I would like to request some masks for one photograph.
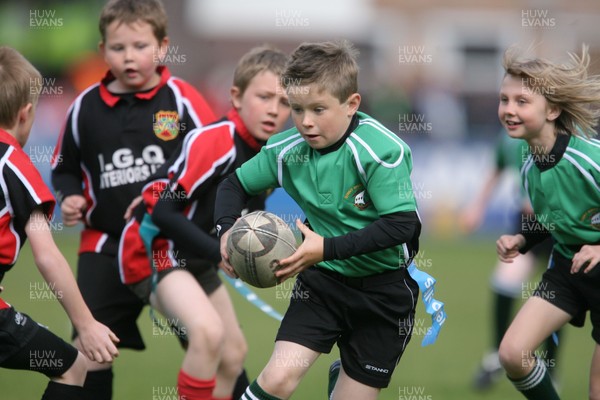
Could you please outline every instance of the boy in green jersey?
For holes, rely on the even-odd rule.
[[[551,382],[545,363],[534,353],[543,340],[567,323],[582,327],[588,309],[593,327],[592,336],[596,343],[590,373],[590,399],[600,399],[600,269],[597,265],[600,261],[600,142],[591,138],[600,115],[600,77],[587,75],[589,56],[585,46],[580,57],[571,54],[571,64],[559,65],[543,59],[521,59],[512,51],[506,51],[504,59],[505,76],[500,91],[499,118],[511,137],[525,140],[529,146],[529,155],[521,169],[524,188],[530,199],[536,218],[536,226],[518,234],[501,236],[497,242],[497,252],[501,261],[511,263],[519,253],[524,253],[537,243],[550,235],[554,240],[552,259],[533,296],[525,303],[506,332],[499,349],[500,360],[513,384],[528,399],[555,400],[559,397]]]
[[[498,349],[503,337],[514,315],[513,308],[519,299],[530,295],[529,282],[536,271],[537,266],[545,266],[552,250],[553,241],[549,238],[531,249],[528,253],[519,255],[508,264],[497,260],[490,280],[492,295],[490,311],[492,326],[492,349],[484,355],[473,380],[473,385],[476,390],[487,390],[504,376],[504,370],[499,362]],[[518,176],[521,168],[529,154],[529,146],[525,140],[516,140],[502,132],[495,146],[495,162],[493,171],[484,181],[483,187],[462,212],[459,220],[464,233],[471,233],[479,227],[484,219],[486,208],[495,193],[494,189],[499,185],[502,177],[508,174]],[[525,230],[528,226],[535,227],[535,217],[528,198],[523,189],[515,188],[514,196],[519,207],[509,214],[509,219],[515,231]],[[544,344],[544,359],[551,372],[555,374],[557,347],[553,337],[549,337]]]
[[[417,251],[421,226],[410,179],[412,164],[411,151],[403,141],[371,117],[358,111],[361,97],[358,92],[356,52],[347,42],[302,43],[292,54],[282,78],[282,84],[288,95],[295,127],[272,137],[258,154],[240,167],[220,185],[216,203],[215,219],[221,239],[222,268],[231,276],[235,276],[225,251],[228,230],[240,214],[245,198],[275,187],[282,187],[301,207],[307,217],[308,227],[297,220],[296,224],[304,236],[304,241],[293,255],[281,261],[277,276],[282,281],[298,274],[289,307],[280,327],[271,359],[258,378],[248,388],[242,399],[288,399],[307,371],[321,353],[329,353],[336,342],[340,350],[341,366],[332,399],[376,399],[381,388],[387,387],[394,369],[410,339],[419,287],[406,270]]]

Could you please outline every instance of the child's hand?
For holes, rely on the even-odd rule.
[[[229,257],[227,253],[227,242],[230,231],[228,231],[221,235],[220,242],[220,250],[222,261],[218,265],[229,277],[234,278],[239,278],[235,271],[229,262]]]
[[[578,272],[583,266],[587,265],[583,272],[586,273],[590,272],[600,261],[600,245],[585,245],[581,247],[580,251],[575,254],[572,260],[571,273],[574,274]]]
[[[512,263],[514,258],[516,258],[519,254],[519,249],[525,245],[525,239],[523,235],[519,234],[515,235],[503,235],[498,239],[496,243],[497,247],[497,251],[500,261],[507,263]]]
[[[120,341],[116,335],[107,327],[99,322],[94,320],[93,322],[78,330],[78,335],[77,339],[80,345],[80,349],[90,360],[100,363],[111,362],[120,354],[115,344]]]
[[[61,204],[61,209],[63,221],[66,226],[73,226],[77,224],[83,217],[83,213],[87,206],[87,201],[83,196],[79,195],[71,195],[66,197]]]
[[[289,257],[280,261],[280,267],[275,274],[281,283],[282,282],[291,277],[297,274],[303,270],[323,260],[324,244],[324,238],[311,230],[298,219],[297,218],[296,224],[300,231],[301,231],[305,238],[303,242],[296,251],[296,252]]]
[[[143,198],[141,195],[134,198],[134,199],[127,208],[123,218],[128,221],[132,216],[133,214],[133,210],[142,202]]]

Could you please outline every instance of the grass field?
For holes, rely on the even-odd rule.
[[[416,333],[394,374],[391,385],[379,395],[382,400],[468,400],[472,399],[503,400],[521,398],[506,379],[502,379],[493,390],[483,393],[474,392],[470,387],[471,379],[482,354],[490,343],[489,324],[490,294],[488,280],[495,260],[493,238],[457,239],[446,241],[423,238],[419,266],[438,279],[437,298],[445,303],[448,319],[436,344],[425,348],[420,345],[424,329],[429,323],[421,301],[418,307]],[[138,352],[123,350],[115,365],[114,400],[141,400],[176,399],[174,392],[177,373],[183,353],[174,337],[152,327],[146,310],[138,319],[147,347],[146,351]],[[41,277],[32,263],[29,248],[24,248],[18,263],[3,281],[5,299],[64,338],[68,338],[70,329],[68,320],[57,302],[51,299]],[[593,346],[589,321],[583,329],[567,328],[559,347],[559,377],[562,399],[587,399],[588,372]],[[255,378],[270,356],[278,323],[251,306],[236,293],[232,293],[240,321],[249,343],[249,350],[246,366],[251,378]],[[46,383],[45,377],[40,374],[6,370],[0,370],[0,400],[30,400],[40,398]],[[322,356],[308,373],[293,398],[305,400],[326,399],[327,367],[337,356],[337,347],[331,354]],[[286,284],[283,288],[258,290],[259,295],[281,312],[285,310],[289,298],[284,289],[292,287]],[[55,235],[57,242],[73,266],[78,237],[63,230]]]

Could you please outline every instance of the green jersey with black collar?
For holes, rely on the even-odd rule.
[[[339,236],[363,228],[384,215],[397,212],[416,211],[417,207],[410,178],[412,167],[411,151],[407,144],[377,121],[364,113],[359,112],[356,124],[345,140],[333,149],[315,150],[306,143],[296,128],[291,129],[271,137],[258,155],[245,163],[236,171],[238,178],[247,194],[256,195],[270,188],[283,187],[305,213],[313,231],[324,237]],[[397,269],[411,257],[406,243],[382,250],[340,260],[323,261],[318,265],[350,277],[361,277]]]
[[[583,244],[600,244],[600,140],[588,139],[573,135],[559,135],[553,148],[549,154],[541,155],[529,155],[521,170],[523,185],[531,201],[539,228],[548,231],[555,240],[554,250],[570,259]]]

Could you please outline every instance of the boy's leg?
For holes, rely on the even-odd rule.
[[[2,353],[11,355],[0,362],[0,367],[5,368],[32,371],[42,373],[51,379],[43,396],[44,400],[72,400],[84,398],[82,386],[86,375],[86,357],[72,346],[42,326],[40,326],[27,315],[19,313],[12,308],[0,310],[0,335],[4,340],[0,340],[0,357]]]
[[[483,358],[473,382],[474,388],[480,390],[488,389],[501,377],[503,370],[498,357],[498,349],[513,316],[513,306],[516,299],[523,297],[523,285],[530,279],[535,267],[535,258],[530,254],[517,256],[513,263],[497,262],[491,280],[492,291],[493,295],[492,320],[493,348]]]
[[[242,399],[245,400],[265,400],[288,399],[292,394],[308,370],[321,354],[301,345],[292,342],[276,340],[274,350],[268,363],[259,376],[248,388]]]
[[[129,348],[143,351],[145,347],[136,322],[144,304],[134,293],[121,282],[116,258],[103,254],[86,252],[79,255],[78,264],[77,283],[84,299],[95,319],[105,325],[119,337],[120,341],[117,346],[121,348]],[[88,372],[84,386],[86,400],[111,400],[113,383],[112,363],[101,364],[87,360]],[[76,337],[73,343],[77,348],[81,348]]]
[[[332,395],[330,399],[335,400],[357,399],[366,400],[376,400],[381,389],[368,386],[353,379],[347,375],[342,367],[340,367],[339,376]]]
[[[509,328],[501,344],[499,353],[501,362],[506,371],[509,378],[518,390],[522,392],[525,397],[532,400],[553,400],[559,398],[554,388],[544,362],[535,356],[534,352],[546,338],[569,321],[572,316],[546,300],[533,296],[525,303]]]
[[[589,400],[600,400],[600,346],[596,343],[594,352],[591,364],[590,374],[589,395]]]
[[[214,308],[210,300],[192,274],[182,269],[175,269],[164,276],[157,285],[156,292],[151,295],[151,303],[173,323],[177,325],[187,335],[188,345],[182,364],[178,381],[179,395],[189,400],[204,399],[210,399],[215,385],[215,376],[223,346],[224,330],[223,324],[219,315]]]
[[[224,327],[224,339],[223,348],[216,378],[216,386],[212,396],[216,399],[231,399],[234,386],[242,370],[243,364],[247,351],[247,345],[244,337],[236,317],[232,302],[224,285],[219,285],[221,286],[208,296],[210,300],[221,319]]]

